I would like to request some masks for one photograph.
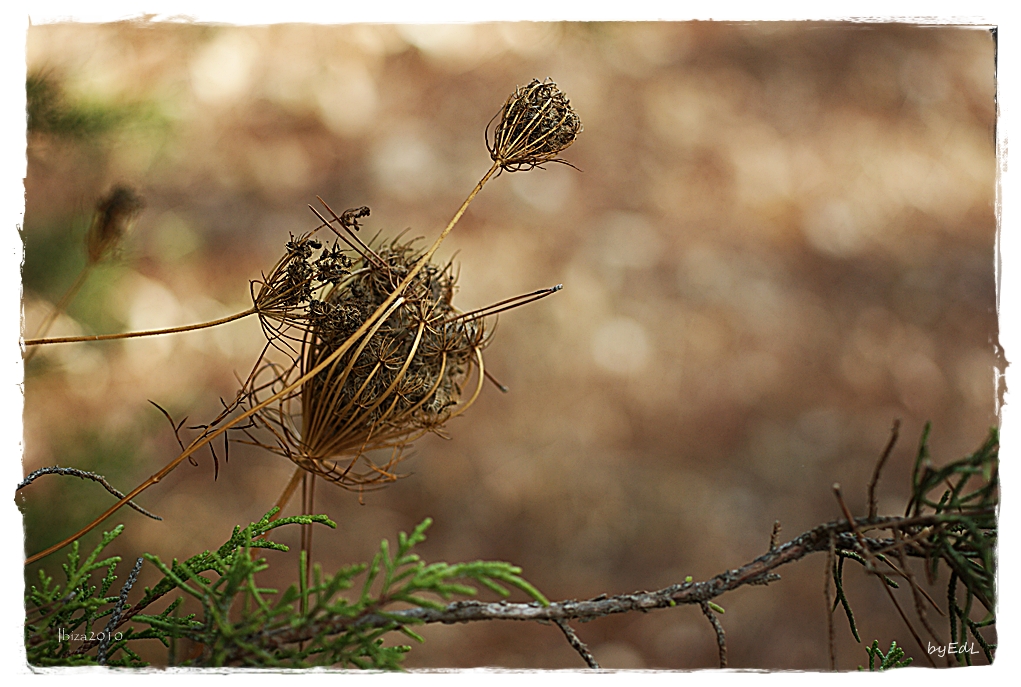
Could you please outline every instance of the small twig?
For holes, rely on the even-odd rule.
[[[553,621],[562,631],[570,644],[583,659],[589,667],[594,670],[599,670],[600,666],[590,652],[586,644],[580,640],[572,628],[563,619],[557,619]]]
[[[365,252],[357,251],[363,255],[368,254],[375,258],[381,266],[386,267],[385,261],[367,244],[360,239],[352,228],[357,230],[359,226],[357,218],[369,215],[368,207],[359,209],[365,213],[357,212],[353,216],[348,214],[352,211],[342,212],[342,216],[338,216],[322,198],[317,195],[316,198],[351,237],[354,241],[358,243]],[[339,236],[339,232],[327,221],[327,225]],[[326,220],[318,213],[316,213],[321,220]]]
[[[122,500],[125,495],[113,487],[102,475],[73,468],[68,468],[57,466],[52,466],[39,469],[31,473],[15,488],[19,491],[33,482],[39,477],[47,474],[68,475],[91,480],[101,484],[109,493]],[[142,508],[133,501],[129,501],[127,505],[142,514],[156,520],[162,520],[162,518]]]
[[[99,644],[97,655],[97,660],[100,665],[105,665],[107,657],[106,654],[113,632],[116,628],[120,620],[121,615],[126,604],[128,594],[135,583],[143,563],[143,558],[139,557],[121,590],[119,597],[114,607],[112,615],[103,632],[103,637]]]
[[[715,631],[719,652],[719,667],[724,670],[727,666],[727,651],[725,633],[721,623],[711,608],[708,601],[701,601],[700,606],[703,613],[712,625]]]
[[[831,671],[836,671],[835,640],[833,617],[833,612],[836,606],[832,603],[830,589],[831,581],[834,581],[833,573],[835,565],[835,538],[831,532],[829,539],[829,544],[826,568],[824,576],[824,590],[828,636],[829,666]]]
[[[868,516],[871,518],[877,516],[877,502],[875,494],[875,489],[878,483],[881,472],[895,445],[898,438],[901,421],[899,418],[894,420],[889,440],[875,467],[874,472],[868,487],[868,497],[869,509]]]
[[[833,490],[840,506],[852,529],[860,549],[869,562],[867,569],[880,577],[881,586],[889,597],[921,650],[932,667],[936,667],[934,662],[923,643],[918,633],[915,629],[901,606],[887,584],[882,578],[874,557],[865,545],[864,537],[861,533],[842,496],[840,485],[836,482],[833,486]]]
[[[776,520],[773,525],[771,534],[770,539],[770,543],[769,550],[774,551],[778,543],[778,539],[781,531],[781,525],[779,520]]]

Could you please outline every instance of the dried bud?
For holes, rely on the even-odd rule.
[[[347,210],[342,213],[340,220],[343,226],[357,231],[360,227],[358,220],[370,215],[370,208],[366,206]]]
[[[519,87],[508,99],[501,110],[489,124],[499,120],[491,134],[488,126],[486,141],[492,159],[507,171],[529,170],[549,162],[567,162],[557,158],[558,154],[571,145],[582,130],[581,120],[571,107],[569,101],[552,80],[548,79],[544,82],[534,80],[525,87]]]
[[[97,203],[92,222],[86,237],[87,256],[90,264],[97,263],[106,258],[116,247],[126,233],[131,223],[144,206],[144,202],[131,187],[119,185],[113,188],[109,194]]]

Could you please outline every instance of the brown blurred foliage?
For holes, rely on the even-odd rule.
[[[486,365],[512,392],[488,387],[472,410],[448,426],[451,441],[426,436],[403,466],[411,475],[364,499],[321,484],[315,508],[340,523],[337,531],[316,531],[313,556],[329,569],[370,558],[378,541],[431,516],[437,520],[421,552],[427,560],[499,559],[514,562],[551,599],[650,589],[735,567],[765,551],[775,518],[790,536],[840,515],[829,486],[838,480],[857,515],[865,512],[865,487],[894,417],[903,419],[902,437],[880,485],[880,513],[903,510],[912,451],[924,420],[933,421],[932,451],[937,462],[957,458],[977,447],[998,417],[994,372],[1000,370],[994,281],[995,183],[993,40],[984,29],[896,25],[660,23],[226,27],[122,23],[34,25],[28,36],[28,67],[83,116],[87,135],[68,135],[51,126],[30,132],[27,187],[25,293],[26,331],[32,331],[84,262],[82,238],[94,200],[118,182],[136,186],[147,204],[116,263],[99,269],[50,334],[100,333],[198,322],[249,308],[248,281],[273,265],[288,237],[316,226],[305,205],[319,194],[334,207],[372,206],[366,230],[434,237],[489,164],[483,128],[515,87],[551,75],[578,109],[585,131],[564,155],[573,165],[502,175],[487,186],[440,252],[461,262],[457,306],[463,310],[562,281],[563,293],[502,316]],[[194,424],[210,419],[249,370],[263,340],[251,317],[222,327],[156,339],[54,347],[37,355],[26,370],[25,472],[54,463],[96,470],[126,491],[178,454],[172,433],[147,398]],[[169,560],[215,546],[270,507],[292,472],[289,461],[237,445],[215,481],[208,453],[144,494],[140,502],[166,519],[156,523],[124,509],[111,521],[128,523],[117,549],[131,560],[144,549]],[[819,669],[827,665],[822,559],[802,561],[769,588],[746,588],[724,598],[731,667]],[[716,665],[715,637],[696,607],[604,619],[577,628],[603,667],[696,668]],[[411,652],[408,666],[581,667],[555,626],[491,624],[425,628],[426,643]],[[110,504],[99,486],[52,477],[24,493],[29,554],[69,534]],[[863,640],[892,641],[921,658],[889,602],[860,570],[848,570],[847,585]],[[837,616],[838,666],[851,669],[867,659]],[[267,585],[284,587],[297,575],[294,554],[273,554]]]

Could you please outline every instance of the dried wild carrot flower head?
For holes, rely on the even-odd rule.
[[[508,99],[487,128],[486,143],[492,159],[504,170],[512,172],[532,169],[549,162],[567,163],[556,156],[571,145],[582,130],[581,120],[572,108],[568,99],[549,78],[544,83],[534,79],[527,86],[519,87]],[[490,127],[499,119],[491,135]]]
[[[86,236],[87,259],[89,264],[98,263],[110,255],[127,232],[131,223],[144,207],[144,202],[131,187],[119,185],[114,187],[108,195],[100,199],[96,206],[92,222]]]
[[[333,248],[325,247],[309,233],[298,237],[291,236],[285,247],[284,255],[278,260],[269,274],[251,283],[253,309],[258,315],[267,339],[278,347],[284,346],[295,352],[294,344],[300,344],[303,339],[302,333],[322,306],[313,297],[325,287],[335,286],[349,274],[353,261],[335,241]],[[320,255],[313,260],[313,253],[321,249]]]
[[[452,304],[456,281],[451,264],[441,267],[427,262],[385,314],[358,342],[326,369],[310,378],[296,391],[256,414],[256,423],[270,430],[276,441],[270,445],[248,434],[252,441],[290,459],[307,471],[349,489],[363,490],[395,481],[394,466],[401,460],[404,447],[428,432],[439,433],[445,422],[465,411],[479,394],[484,376],[481,353],[488,341],[480,314],[458,312]],[[303,256],[305,267],[294,268],[299,284],[326,286],[308,297],[305,321],[294,366],[285,370],[267,366],[274,379],[257,387],[274,390],[288,387],[291,380],[303,376],[340,348],[393,292],[423,254],[411,241],[394,240],[374,248],[367,245],[351,259],[337,247],[324,249],[316,260],[310,260],[317,243],[307,237],[289,242],[288,253]],[[374,464],[365,453],[380,449],[392,449],[385,465]],[[461,403],[463,386],[474,371],[477,377],[471,397]],[[354,226],[350,211],[341,216]],[[298,295],[300,286],[286,292]]]

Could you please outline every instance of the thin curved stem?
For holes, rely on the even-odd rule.
[[[255,307],[232,315],[207,322],[168,328],[115,334],[74,336],[70,337],[38,338],[25,340],[25,346],[32,346],[50,344],[86,342],[104,341],[152,336],[186,332],[212,327],[231,322],[258,313]]]
[[[342,344],[321,362],[288,386],[211,432],[197,438],[176,458],[146,480],[82,529],[60,542],[26,559],[26,565],[33,563],[71,543],[96,527],[140,493],[159,482],[191,455],[220,435],[254,415],[274,402],[288,395],[326,368],[343,355],[362,337],[401,295],[427,263],[463,215],[470,203],[501,166],[495,162],[487,173],[482,177],[431,246],[404,278],[397,287],[366,321]]]

